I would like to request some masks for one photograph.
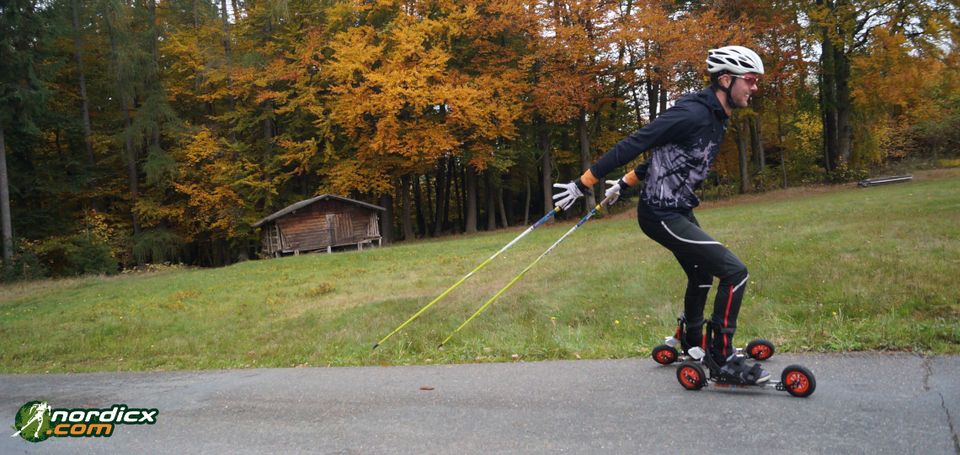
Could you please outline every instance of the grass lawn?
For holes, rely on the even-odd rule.
[[[486,234],[410,243],[374,250],[246,262],[219,269],[174,269],[158,272],[44,281],[0,286],[0,372],[15,373],[195,369],[345,365],[379,365],[644,356],[671,331],[681,305],[686,278],[670,253],[641,234],[632,211],[588,222],[440,351],[435,346],[450,332],[573,224],[570,219],[534,232],[372,353],[373,344],[519,233],[523,227]],[[772,340],[780,351],[903,350],[943,353],[960,353],[960,170],[919,174],[914,182],[864,189],[845,187],[795,189],[745,197],[699,209],[697,215],[705,230],[732,249],[750,268],[750,280],[739,320],[738,345],[758,335]]]

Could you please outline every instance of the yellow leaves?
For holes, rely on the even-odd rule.
[[[473,22],[480,19],[476,5],[457,2],[443,2],[430,5],[429,15],[417,10],[420,5],[406,4],[391,19],[390,24],[376,29],[365,25],[350,28],[337,34],[330,46],[333,53],[320,70],[331,84],[329,118],[349,132],[357,161],[349,165],[339,162],[330,178],[333,188],[369,191],[346,177],[346,168],[358,173],[357,163],[368,163],[392,173],[390,167],[408,168],[432,162],[442,156],[461,153],[467,144],[516,137],[516,123],[523,113],[523,104],[517,102],[524,92],[524,73],[516,69],[480,65],[467,76],[462,72],[470,66],[455,60],[461,48],[454,48],[454,40],[476,30]],[[403,158],[393,162],[389,158]]]
[[[186,197],[186,206],[163,206],[145,198],[139,199],[137,209],[147,224],[165,219],[177,220],[186,227],[189,237],[203,232],[212,232],[231,237],[239,235],[238,229],[242,222],[242,208],[247,205],[245,198],[240,194],[240,190],[247,186],[251,176],[258,175],[258,167],[237,156],[233,149],[209,129],[204,127],[200,129],[172,152],[181,164],[172,188]],[[271,184],[256,178],[255,185]]]
[[[176,190],[188,196],[187,205],[191,209],[189,224],[194,228],[193,232],[207,232],[211,231],[225,234],[232,237],[237,235],[236,229],[240,221],[236,208],[243,206],[243,201],[238,194],[228,187],[207,188],[199,184],[175,184]]]
[[[182,207],[176,205],[164,204],[150,197],[140,197],[132,210],[137,214],[142,227],[151,227],[156,226],[165,221],[174,221],[178,222],[183,221],[184,211]]]
[[[375,43],[376,39],[376,32],[371,26],[357,26],[338,34],[330,45],[335,57],[327,62],[324,68],[329,77],[338,82],[353,83],[360,81],[354,78],[372,69],[374,63],[379,60],[384,49],[384,45]]]
[[[914,118],[927,118],[938,115],[932,99],[925,95],[940,79],[937,74],[944,68],[942,62],[935,57],[911,54],[911,49],[903,35],[899,33],[893,33],[884,26],[874,30],[869,52],[851,58],[856,80],[851,84],[852,97],[856,105],[862,110],[873,112],[885,107],[892,107],[896,110]]]
[[[516,123],[523,113],[522,104],[515,102],[521,94],[522,88],[519,82],[520,74],[508,71],[497,76],[486,74],[479,75],[467,80],[455,80],[457,84],[449,90],[449,108],[448,121],[452,123],[455,129],[472,131],[475,137],[490,141],[500,138],[511,139],[516,136]]]
[[[183,158],[187,164],[195,165],[212,157],[214,157],[221,153],[220,145],[209,128],[203,127],[195,134],[191,140],[182,151]]]
[[[943,80],[944,63],[933,55],[913,52],[914,48],[902,33],[886,27],[878,27],[873,30],[867,51],[852,57],[851,97],[860,121],[854,124],[854,163],[875,163],[890,157],[903,157],[911,153],[910,126],[921,122],[940,119],[945,113],[938,104],[938,100],[929,94],[936,92],[937,85]]]
[[[384,194],[392,191],[392,185],[389,177],[381,166],[373,166],[360,160],[346,159],[337,163],[329,169],[327,176],[327,183],[322,191],[337,194],[348,194],[352,191],[357,191],[366,194]]]
[[[265,101],[273,101],[279,103],[285,101],[288,94],[285,92],[276,91],[274,90],[265,89],[258,92],[254,98],[256,103],[261,103]]]
[[[296,141],[285,138],[282,138],[277,142],[282,151],[279,157],[281,162],[287,166],[295,165],[292,174],[301,175],[308,173],[312,159],[317,155],[317,139],[311,139],[304,141]]]

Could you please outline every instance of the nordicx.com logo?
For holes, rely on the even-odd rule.
[[[31,401],[21,407],[15,417],[14,427],[16,431],[11,437],[20,437],[29,442],[39,442],[52,437],[109,437],[113,435],[116,425],[125,424],[139,425],[146,424],[155,424],[159,411],[154,409],[131,408],[124,404],[116,404],[106,409],[89,408],[67,409],[57,409],[42,401]]]

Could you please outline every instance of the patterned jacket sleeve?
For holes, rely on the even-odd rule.
[[[664,112],[648,125],[633,133],[616,144],[597,161],[587,173],[598,180],[602,180],[604,176],[616,168],[624,165],[637,157],[640,153],[663,144],[682,141],[696,130],[696,112],[690,110],[698,108],[685,103],[674,106]],[[596,182],[583,181],[590,186]],[[637,173],[639,177],[641,170],[638,166]]]

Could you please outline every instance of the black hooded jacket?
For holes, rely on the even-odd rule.
[[[728,117],[714,91],[708,88],[683,97],[649,124],[619,142],[600,158],[591,168],[592,174],[601,179],[612,170],[629,162],[646,150],[652,150],[651,157],[637,168],[637,175],[641,178],[646,174],[641,191],[640,209],[642,214],[661,219],[682,216],[700,204],[694,191],[704,180],[718,152],[725,133]]]

